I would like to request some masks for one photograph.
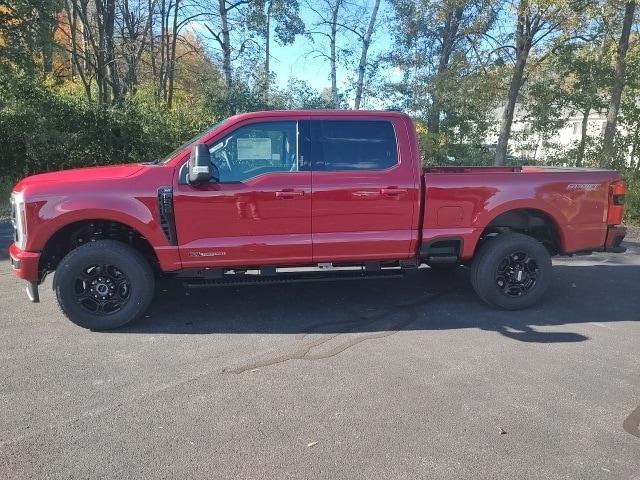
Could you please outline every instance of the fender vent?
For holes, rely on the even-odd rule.
[[[161,227],[170,245],[177,245],[177,240],[175,226],[173,204],[173,193],[171,187],[161,187],[158,191],[158,201],[160,221]]]

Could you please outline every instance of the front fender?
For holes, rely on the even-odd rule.
[[[160,227],[155,198],[142,198],[118,196],[97,193],[90,196],[85,196],[81,198],[55,197],[28,205],[28,240],[27,249],[31,251],[41,251],[53,234],[68,225],[79,221],[96,220],[104,220],[120,222],[136,230],[153,245],[168,246],[168,242]]]

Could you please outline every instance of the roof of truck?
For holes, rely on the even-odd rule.
[[[269,117],[285,117],[314,116],[329,116],[352,117],[361,117],[365,116],[372,117],[378,116],[385,117],[409,117],[406,113],[394,110],[351,110],[329,109],[316,109],[312,110],[284,110],[262,111],[242,113],[230,117],[230,119],[237,120],[260,117],[260,118]]]

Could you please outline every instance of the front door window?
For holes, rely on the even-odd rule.
[[[216,143],[210,148],[212,161],[218,169],[220,182],[241,182],[267,173],[284,172],[297,172],[299,168],[297,140],[297,122],[291,121],[269,122],[246,125],[237,129]]]

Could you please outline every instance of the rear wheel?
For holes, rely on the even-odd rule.
[[[481,299],[491,305],[510,310],[516,310],[529,307],[540,300],[550,285],[552,268],[551,258],[545,247],[533,238],[522,234],[510,233],[499,235],[486,241],[480,248],[473,261],[471,271],[471,281],[474,289]]]
[[[86,244],[71,251],[59,264],[54,277],[55,290],[58,302],[63,312],[72,322],[82,327],[95,330],[112,329],[122,326],[140,317],[147,309],[152,299],[154,291],[154,277],[150,265],[136,250],[125,244],[110,240],[101,240]]]

